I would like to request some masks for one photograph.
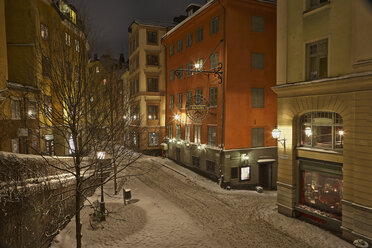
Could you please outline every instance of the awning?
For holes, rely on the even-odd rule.
[[[269,163],[276,162],[276,159],[261,159],[257,160],[257,163]]]

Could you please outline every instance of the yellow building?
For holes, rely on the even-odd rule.
[[[372,2],[367,0],[350,1],[304,0],[278,0],[277,43],[277,86],[273,87],[278,96],[278,128],[281,132],[278,147],[278,211],[286,215],[299,217],[342,233],[345,238],[352,240],[359,238],[372,242],[372,71]]]
[[[41,107],[36,98],[43,97],[45,105],[52,105],[54,94],[47,89],[40,89],[41,82],[48,82],[50,77],[50,60],[45,53],[40,53],[41,49],[51,47],[58,42],[63,42],[68,49],[76,53],[85,52],[86,39],[81,29],[76,10],[62,0],[55,1],[49,0],[1,0],[0,5],[0,50],[2,51],[5,38],[6,46],[5,57],[0,57],[0,74],[6,74],[0,77],[0,89],[4,98],[2,107],[3,113],[0,123],[2,130],[7,130],[6,135],[1,139],[0,150],[24,153],[66,154],[68,150],[65,146],[62,138],[58,141],[61,145],[55,146],[56,137],[51,129],[44,127],[44,118],[39,113]],[[61,107],[56,107],[55,111],[62,111]]]
[[[140,122],[140,133],[134,136],[138,143],[139,149],[145,151],[160,150],[160,145],[163,140],[165,132],[165,91],[166,87],[165,80],[165,50],[161,42],[161,38],[167,31],[167,27],[149,24],[145,24],[135,20],[129,27],[129,76],[130,94],[134,99],[133,114]]]

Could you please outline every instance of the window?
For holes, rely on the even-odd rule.
[[[201,42],[203,39],[203,27],[201,27],[197,29],[196,34],[196,43]]]
[[[183,70],[182,66],[180,67],[178,67],[177,70],[177,77],[178,79],[182,79],[183,73],[182,68]]]
[[[188,33],[190,34],[187,34],[186,39],[186,47],[190,47],[192,44],[192,33]]]
[[[40,24],[40,30],[42,39],[47,40],[49,39],[49,31],[48,26],[44,25],[45,24]]]
[[[50,77],[51,75],[51,66],[50,59],[46,57],[43,56],[42,59],[42,75],[45,77]]]
[[[72,45],[71,44],[71,36],[67,33],[65,33],[65,44],[68,46]]]
[[[214,53],[213,53],[210,58],[210,68],[213,69],[217,68],[219,64],[219,56],[218,52]]]
[[[186,107],[190,106],[188,105],[191,104],[192,94],[192,92],[191,91],[190,91],[186,93]]]
[[[80,52],[80,44],[78,40],[75,40],[75,50],[76,52]]]
[[[252,100],[252,108],[264,108],[264,88],[252,88],[251,94]]]
[[[176,125],[176,139],[179,140],[181,139],[181,125]]]
[[[130,81],[130,95],[132,96],[138,93],[139,91],[139,79],[137,78]]]
[[[48,116],[50,116],[52,113],[52,100],[51,96],[49,96],[45,95],[44,98],[44,113]]]
[[[148,105],[148,120],[157,120],[159,119],[158,112],[158,106],[154,105]]]
[[[258,53],[252,53],[251,56],[251,68],[254,69],[264,69],[264,54]]]
[[[251,24],[252,32],[264,32],[264,18],[259,16],[252,16],[251,21],[252,23]]]
[[[100,70],[99,66],[96,66],[96,71],[95,69],[96,73],[98,73],[100,72]]]
[[[170,95],[169,98],[170,109],[174,109],[174,95]]]
[[[312,112],[305,114],[301,117],[301,145],[304,146],[321,148],[328,149],[343,149],[343,137],[344,133],[343,128],[343,121],[342,117],[338,114],[333,112],[328,112],[319,111],[315,112]]]
[[[251,146],[254,147],[263,147],[264,145],[264,128],[252,128]]]
[[[173,125],[169,125],[168,128],[168,135],[171,140],[173,137]]]
[[[169,79],[171,82],[174,81],[175,77],[175,71],[173,70],[171,70],[169,74]]]
[[[11,139],[12,153],[19,153],[19,139],[17,138],[13,139]]]
[[[217,127],[215,126],[208,126],[208,145],[212,146],[216,146],[216,131]]]
[[[27,112],[27,116],[31,119],[36,119],[36,102],[32,101],[28,101],[27,108],[28,106]]]
[[[299,204],[300,209],[302,204],[310,207],[327,213],[340,221],[342,217],[342,202],[341,204],[343,190],[342,169],[342,165],[334,164],[329,164],[325,162],[319,162],[304,160],[300,160],[300,172],[299,176],[300,182],[300,194]]]
[[[231,168],[231,179],[235,179],[238,178],[238,167],[233,167],[235,168]]]
[[[21,101],[19,100],[11,99],[11,118],[14,120],[20,120],[21,118]]]
[[[149,132],[148,135],[148,146],[158,146],[158,133],[156,132]]]
[[[203,99],[203,89],[198,89],[197,91],[196,89],[196,95],[195,93],[196,97],[197,95],[195,103],[197,104],[201,104]]]
[[[154,45],[158,44],[157,32],[155,31],[147,31],[147,43],[150,44],[156,44]]]
[[[186,76],[190,76],[194,74],[193,73],[191,70],[193,70],[193,65],[191,62],[187,64],[186,67],[187,69]]]
[[[185,141],[190,142],[190,135],[191,131],[190,133],[191,129],[191,126],[189,125],[185,125]]]
[[[200,71],[203,70],[204,63],[202,58],[201,58],[197,60],[195,64],[199,65],[199,68],[194,68]]]
[[[178,109],[182,109],[183,105],[183,97],[182,93],[179,93],[177,97],[177,105]]]
[[[183,41],[182,40],[178,40],[177,43],[177,52],[181,52],[183,48]]]
[[[157,92],[159,91],[158,84],[158,78],[147,78],[147,91],[150,92]]]
[[[326,39],[312,43],[306,45],[306,54],[307,56],[306,60],[307,66],[307,80],[313,80],[327,77],[328,71],[328,41],[329,40]]]
[[[250,166],[246,166],[244,167],[240,167],[240,180],[242,181],[246,181],[250,180],[251,167]]]
[[[70,18],[73,23],[76,24],[76,12],[72,10],[70,12]]]
[[[131,108],[130,112],[133,119],[134,120],[139,120],[140,116],[140,105],[138,104],[136,105],[131,106]]]
[[[209,89],[209,106],[212,107],[216,107],[217,105],[217,87],[213,87]]]
[[[309,10],[317,8],[329,3],[331,1],[327,0],[307,0],[307,9]]]
[[[194,143],[196,143],[200,144],[201,140],[201,126],[194,126]]]
[[[196,156],[192,156],[192,165],[198,168],[200,168],[200,158]]]
[[[219,28],[219,25],[218,20],[219,20],[218,16],[214,18],[210,21],[210,34],[212,35],[218,32]]]
[[[159,64],[159,57],[158,55],[148,54],[147,53],[146,59],[147,65],[153,65],[158,66]]]
[[[68,81],[72,81],[72,67],[70,62],[66,62],[66,78]]]
[[[215,163],[214,161],[206,160],[206,170],[213,173],[215,172]]]
[[[171,44],[169,47],[169,56],[173,56],[174,54],[174,44]]]

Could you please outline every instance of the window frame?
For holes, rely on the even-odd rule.
[[[208,133],[207,145],[215,147],[216,145],[217,147],[217,126],[208,126],[207,135]],[[212,131],[213,129],[214,131],[214,132]]]
[[[159,60],[159,54],[148,53],[147,55],[146,53],[146,65],[149,66],[158,66],[160,65]]]
[[[193,42],[193,40],[192,33],[188,33],[186,36],[186,48],[191,47]]]
[[[263,88],[251,88],[251,104],[252,108],[264,108],[265,106],[265,89]],[[262,105],[258,103],[261,103],[260,99],[262,96]]]
[[[256,53],[251,53],[251,69],[256,70],[264,70],[265,68],[265,57],[264,53],[260,53],[254,52]],[[262,58],[262,62],[261,60]]]
[[[153,104],[148,104],[147,107],[147,120],[150,121],[158,121],[159,119],[159,105]],[[151,115],[151,119],[150,117]]]
[[[323,39],[312,42],[306,43],[306,56],[305,60],[306,68],[306,80],[308,81],[320,79],[329,77],[328,76],[329,56],[329,47],[328,49],[329,43],[328,38]],[[325,58],[326,60],[325,75],[320,75],[321,68],[320,61]],[[316,65],[317,72],[316,70],[317,75],[312,75],[311,66],[311,61],[314,57]],[[324,44],[325,43],[326,52],[325,53],[320,51],[319,47]],[[316,46],[317,51],[315,54],[311,54],[311,48],[312,46]]]
[[[21,100],[17,99],[10,99],[10,103],[11,117],[12,120],[21,120],[22,113],[21,112],[21,107],[22,103]]]
[[[181,136],[182,128],[180,124],[177,124],[176,127],[176,138],[177,140],[181,140]]]
[[[183,107],[183,95],[182,93],[178,93],[177,96],[177,107],[180,111]]]
[[[194,143],[199,144],[201,143],[201,125],[194,125],[193,129],[194,135]]]
[[[154,30],[146,30],[146,40],[148,45],[158,45],[159,41],[158,40],[158,32]],[[154,41],[150,38],[154,38],[155,37]],[[152,35],[155,34],[155,36]]]
[[[174,107],[174,94],[170,94],[169,97],[169,105],[170,109],[172,109],[173,111]]]
[[[191,129],[191,125],[185,125],[185,134],[184,138],[186,142],[190,142]]]
[[[159,146],[159,133],[157,132],[148,132],[148,146],[151,147],[155,147]],[[154,135],[155,133],[155,138],[156,142],[150,142],[150,138],[153,138],[149,136],[152,135]]]
[[[210,22],[210,35],[213,35],[219,32],[219,17],[217,16],[213,18],[212,18]]]
[[[218,106],[218,87],[216,86],[214,87],[209,88],[209,107],[214,107],[214,108]]]
[[[159,78],[154,76],[148,76],[150,77],[146,77],[147,92],[159,92]]]
[[[177,51],[178,53],[182,52],[183,48],[183,40],[181,39],[179,40],[177,40]]]
[[[264,147],[265,145],[265,128],[263,127],[255,127],[251,129],[251,145],[252,149],[254,147]],[[262,140],[260,138],[260,143],[255,143],[257,138],[257,141],[259,137],[256,137],[256,139],[254,139],[255,136],[256,135],[260,134],[259,131],[261,131],[262,129]],[[254,134],[256,131],[257,133],[254,135]],[[262,141],[262,145],[261,144]]]
[[[197,40],[194,42],[198,43],[202,41],[203,41],[203,35],[204,29],[203,31],[203,26],[202,26],[198,28],[197,27],[196,34],[196,38],[195,40]]]
[[[259,33],[263,33],[265,30],[265,18],[261,16],[257,16],[253,15],[251,17],[251,28],[252,32]]]

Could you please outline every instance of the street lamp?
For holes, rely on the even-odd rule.
[[[97,158],[99,159],[100,163],[100,170],[101,188],[101,198],[100,207],[101,217],[101,221],[105,221],[105,207],[104,198],[103,181],[103,165],[102,161],[105,157],[105,152],[101,151],[99,152],[97,152]]]
[[[280,140],[280,135],[281,131],[276,127],[272,130],[272,137],[278,141],[283,145],[284,149],[285,149],[286,140],[285,138],[281,139]]]

